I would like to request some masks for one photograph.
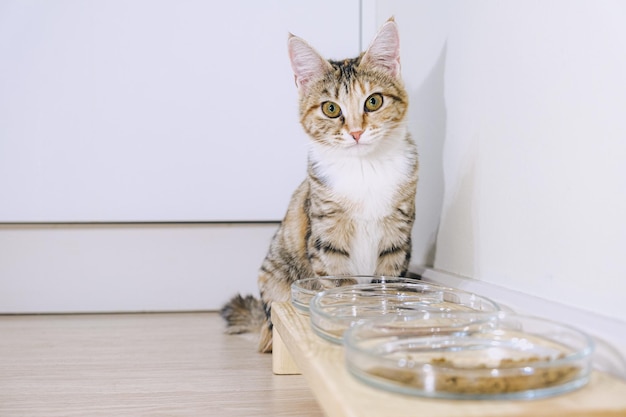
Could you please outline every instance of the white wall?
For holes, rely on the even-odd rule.
[[[624,302],[626,267],[622,259],[626,246],[626,116],[626,52],[624,48],[626,5],[618,1],[564,1],[560,2],[515,2],[503,7],[497,3],[461,4],[450,28],[446,80],[448,133],[446,137],[444,165],[446,189],[435,266],[615,317],[626,319],[626,306]]]
[[[283,0],[232,0],[224,3],[199,0],[54,0],[4,0],[0,2],[0,210],[0,222],[277,221],[281,220],[292,192],[306,175],[306,135],[298,122],[297,93],[287,53],[287,38],[290,31],[307,38],[326,53],[336,56],[357,55],[359,47],[359,0],[319,1],[314,6]],[[321,19],[334,31],[318,30]],[[331,5],[335,13],[325,13]]]
[[[403,42],[404,76],[412,53],[421,58],[420,65],[443,73],[440,86],[432,93],[434,120],[444,122],[430,137],[421,139],[421,162],[442,167],[443,200],[434,260],[437,268],[617,318],[626,319],[626,263],[622,262],[626,246],[626,87],[626,4],[618,0],[594,1],[419,1],[415,2],[375,1],[380,20],[394,12],[400,25],[408,20],[415,48],[408,52]],[[439,171],[435,168],[422,170],[420,187],[433,175],[438,183]],[[407,75],[428,85],[428,78],[417,72]],[[419,197],[439,199],[439,194],[422,190]],[[441,54],[438,61],[433,56],[437,49]],[[426,231],[416,230],[418,237]]]

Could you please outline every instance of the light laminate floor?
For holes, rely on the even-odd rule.
[[[255,342],[242,337],[223,335],[221,318],[215,313],[175,313],[169,314],[57,315],[29,316],[0,316],[0,416],[4,417],[139,416],[274,416],[322,417],[322,413],[301,375],[275,376],[271,370],[271,355],[255,353]]]

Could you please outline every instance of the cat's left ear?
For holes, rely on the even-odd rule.
[[[312,80],[323,77],[326,72],[332,69],[331,65],[314,49],[302,39],[294,35],[290,34],[288,42],[288,47],[291,64],[294,74],[296,84],[299,90],[304,93],[308,85]]]
[[[393,17],[392,17],[382,26],[361,60],[361,65],[371,66],[384,71],[397,78],[400,76],[400,55],[399,34],[397,26]]]

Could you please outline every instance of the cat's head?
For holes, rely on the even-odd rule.
[[[326,60],[305,41],[293,35],[289,39],[289,54],[299,92],[300,110],[300,121],[305,130],[316,144],[337,149],[358,149],[360,153],[365,149],[373,149],[403,127],[408,105],[408,98],[400,76],[399,38],[397,26],[393,19],[389,19],[381,28],[368,49],[358,57],[341,61]]]

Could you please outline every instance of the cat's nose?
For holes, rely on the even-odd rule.
[[[358,143],[363,132],[362,130],[358,130],[360,131],[356,131],[350,132],[350,134],[354,139],[357,143]]]

